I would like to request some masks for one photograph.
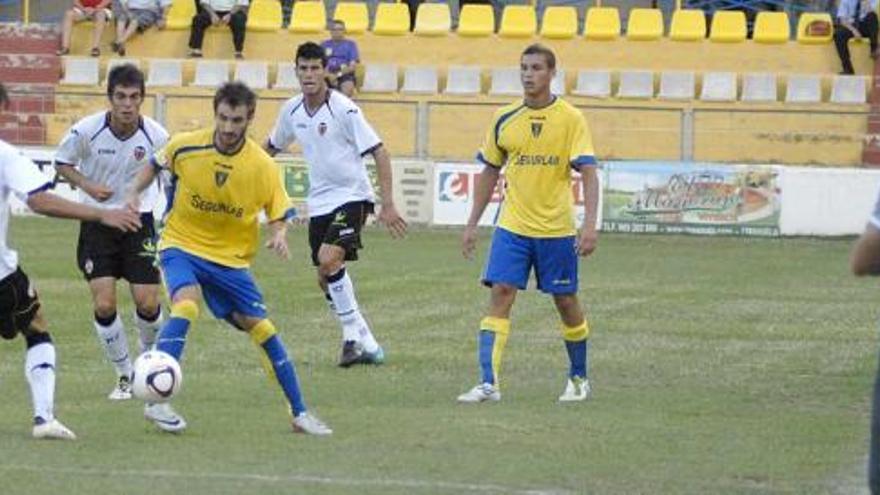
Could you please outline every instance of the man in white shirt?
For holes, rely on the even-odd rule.
[[[880,53],[878,49],[878,17],[877,12],[878,0],[841,0],[838,7],[837,16],[838,25],[835,30],[834,38],[837,51],[842,63],[842,74],[855,74],[848,46],[849,39],[869,38],[870,52],[872,59],[876,59]]]
[[[360,233],[368,214],[373,213],[375,198],[363,159],[364,155],[371,154],[375,160],[381,195],[381,208],[377,217],[396,239],[405,235],[407,224],[398,213],[393,200],[390,158],[382,143],[355,103],[342,94],[328,88],[326,80],[327,55],[324,49],[316,43],[308,42],[299,46],[296,55],[296,71],[303,91],[283,105],[264,148],[273,155],[297,142],[301,145],[309,170],[310,185],[307,202],[309,221],[309,239],[313,264],[317,267],[319,285],[342,326],[343,334],[343,348],[339,366],[346,367],[356,364],[381,364],[384,360],[384,352],[377,342],[356,301],[352,282],[344,262],[358,260],[358,250],[362,248]]]
[[[131,399],[131,381],[132,365],[124,324],[117,313],[116,281],[121,278],[127,280],[135,307],[134,324],[138,328],[141,353],[152,345],[162,322],[159,294],[160,277],[156,264],[154,219],[152,212],[158,198],[158,186],[154,185],[146,190],[142,199],[140,213],[143,227],[134,233],[122,233],[94,222],[82,222],[77,251],[78,265],[88,283],[92,295],[94,314],[94,327],[107,357],[113,364],[117,374],[116,385],[108,397],[112,400]],[[156,121],[139,114],[145,91],[143,73],[130,63],[114,67],[108,77],[109,111],[96,113],[77,122],[60,143],[55,159],[56,171],[79,190],[82,203],[101,209],[124,207],[128,188],[149,159],[168,140],[168,133]]]
[[[141,33],[154,25],[161,30],[165,27],[167,13],[172,4],[172,0],[118,0],[114,3],[116,19],[116,40],[110,44],[114,52],[121,56],[126,56],[125,43],[136,33]]]
[[[228,25],[232,32],[235,58],[239,59],[243,58],[243,48],[245,37],[249,0],[200,0],[200,8],[192,19],[191,34],[189,43],[190,57],[202,57],[202,46],[205,30],[211,26]]]
[[[24,271],[19,266],[17,253],[7,245],[7,234],[9,215],[9,197],[13,193],[37,213],[60,218],[70,218],[101,223],[105,226],[123,231],[136,231],[141,225],[137,215],[124,209],[102,209],[71,202],[47,192],[51,184],[34,163],[13,147],[0,140],[0,337],[9,340],[21,332],[26,342],[25,374],[31,391],[34,413],[33,438],[74,440],[76,435],[54,417],[54,401],[56,353],[38,295]],[[5,108],[8,102],[4,88],[0,84],[0,108]]]

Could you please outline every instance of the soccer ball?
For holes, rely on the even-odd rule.
[[[182,374],[178,361],[163,351],[151,350],[140,355],[135,361],[132,385],[132,389],[135,396],[142,400],[153,403],[159,403],[169,401],[180,389],[182,382]]]

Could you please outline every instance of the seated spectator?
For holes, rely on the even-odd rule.
[[[842,65],[842,74],[855,74],[847,42],[852,38],[868,38],[870,44],[871,56],[875,60],[878,56],[878,18],[877,14],[878,0],[841,0],[837,12],[837,19],[838,23],[835,29],[834,40]]]
[[[126,55],[125,44],[136,32],[141,33],[154,25],[159,29],[164,29],[167,13],[171,6],[173,0],[119,0],[115,3],[116,11],[116,40],[111,44],[112,50],[122,56]]]
[[[345,23],[340,20],[332,20],[330,26],[331,38],[321,44],[327,55],[328,62],[327,66],[328,82],[331,87],[337,89],[350,98],[354,95],[356,84],[356,78],[355,74],[358,62],[360,62],[358,48],[354,41],[345,38]]]
[[[70,48],[70,42],[72,31],[74,24],[82,21],[89,20],[94,21],[94,26],[90,54],[95,57],[100,56],[100,50],[99,45],[104,28],[107,22],[112,16],[110,8],[111,0],[74,0],[71,8],[65,12],[64,19],[62,25],[62,42],[61,47],[56,53],[60,56],[69,54]]]
[[[294,0],[279,0],[281,4],[282,10],[282,29],[287,29],[290,25]]]
[[[248,0],[201,0],[200,4],[201,8],[193,18],[189,43],[190,57],[202,57],[202,47],[205,31],[210,26],[228,25],[232,32],[235,54],[235,58],[239,59],[243,58],[243,49],[247,19]]]

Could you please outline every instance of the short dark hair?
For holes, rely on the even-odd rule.
[[[313,42],[307,42],[298,46],[294,62],[298,63],[299,59],[313,60],[320,59],[323,67],[326,67],[328,62],[325,50],[319,45]]]
[[[330,22],[331,26],[334,25],[340,25],[344,30],[346,26],[344,21],[340,19],[332,19]]]
[[[6,109],[9,104],[9,97],[6,89],[2,82],[0,82],[0,110]]]
[[[114,67],[108,74],[107,87],[107,95],[111,98],[117,86],[132,87],[137,87],[142,97],[145,95],[145,80],[143,72],[134,65],[129,63],[125,63]]]
[[[213,107],[215,114],[220,104],[225,102],[231,107],[246,106],[248,110],[248,115],[253,115],[256,104],[256,95],[245,83],[238,81],[226,82],[216,91],[213,102]]]
[[[556,65],[556,58],[554,52],[550,49],[543,45],[537,43],[530,45],[522,52],[522,56],[529,55],[543,55],[547,63],[549,69],[555,69]]]

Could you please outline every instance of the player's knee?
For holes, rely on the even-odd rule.
[[[491,316],[487,316],[481,320],[480,325],[481,330],[487,330],[498,334],[505,335],[509,334],[510,328],[510,320],[506,318],[500,318]]]
[[[114,299],[102,298],[97,298],[94,302],[94,311],[96,319],[106,320],[107,319],[112,319],[116,314],[116,302]]]
[[[248,330],[249,338],[257,345],[261,345],[278,333],[273,323],[268,319],[263,319]]]
[[[174,302],[171,307],[171,318],[180,318],[185,319],[191,322],[197,320],[199,313],[199,308],[196,302],[188,299],[184,299],[177,302]]]
[[[590,332],[589,325],[585,319],[581,324],[573,326],[569,326],[564,323],[561,326],[561,330],[564,340],[572,342],[580,341],[588,338]]]
[[[158,314],[160,310],[159,301],[157,297],[147,297],[135,302],[136,311],[140,315],[149,316],[153,316]]]

